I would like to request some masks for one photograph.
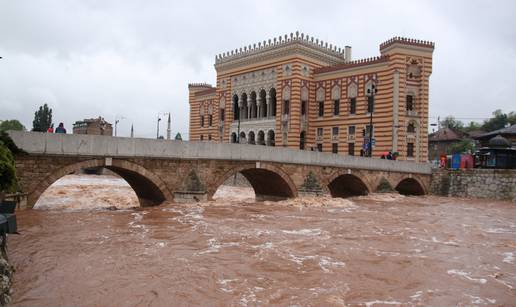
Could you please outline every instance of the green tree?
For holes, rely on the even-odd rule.
[[[456,119],[452,116],[447,116],[444,120],[440,121],[440,125],[443,127],[445,127],[453,129],[462,131],[464,127],[464,125],[461,121]]]
[[[475,146],[473,142],[469,139],[464,139],[454,144],[450,147],[450,152],[447,153],[449,154],[459,153],[474,152],[475,150]]]
[[[482,125],[479,123],[472,121],[469,124],[463,128],[467,132],[475,131],[478,130],[482,130]]]
[[[507,119],[510,125],[515,125],[516,123],[516,112],[512,111],[507,115]]]
[[[7,146],[0,140],[0,192],[6,192],[8,193],[15,192],[17,188],[17,184],[15,164],[13,156],[11,152]]]
[[[13,120],[9,120],[1,121],[0,124],[0,131],[15,130],[21,131],[25,131],[26,129],[23,124],[21,124],[18,120],[14,119]]]
[[[504,128],[508,122],[508,116],[501,111],[503,110],[498,109],[492,113],[493,117],[492,116],[489,120],[485,120],[482,126],[482,129],[486,131],[492,131]]]
[[[46,132],[51,125],[52,123],[52,109],[47,106],[47,104],[43,104],[45,105],[39,107],[39,110],[35,112],[35,114],[33,122],[33,127],[32,131]]]

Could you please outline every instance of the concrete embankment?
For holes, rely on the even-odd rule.
[[[439,169],[433,172],[431,181],[430,192],[435,195],[445,196],[462,197],[487,198],[491,199],[516,201],[516,170],[494,169],[470,169],[448,170]]]

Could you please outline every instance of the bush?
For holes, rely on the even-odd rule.
[[[17,188],[17,184],[15,162],[13,156],[11,152],[7,146],[0,140],[0,192],[5,192],[9,193],[16,192]]]

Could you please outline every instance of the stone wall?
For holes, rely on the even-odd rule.
[[[516,170],[486,169],[473,169],[451,170],[444,170],[440,169],[433,172],[430,187],[430,193],[436,195],[462,197],[485,198],[494,199],[516,201]]]

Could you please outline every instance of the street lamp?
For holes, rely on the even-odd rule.
[[[370,113],[369,137],[369,157],[372,157],[372,150],[373,130],[373,119],[374,101],[374,97],[377,92],[377,89],[374,83],[371,86],[371,88],[367,89],[368,101],[368,106]]]
[[[121,120],[126,118],[122,116],[119,118],[117,117],[119,116],[115,117],[115,133],[114,135],[116,138],[117,134],[117,125],[120,121]]]
[[[161,120],[160,115],[158,112],[157,123],[157,137],[155,138],[159,139],[159,124]]]

